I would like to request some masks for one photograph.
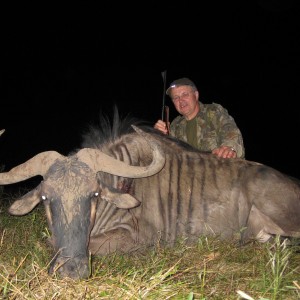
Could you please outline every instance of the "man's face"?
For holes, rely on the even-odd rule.
[[[196,116],[199,110],[199,103],[198,101],[199,95],[198,91],[195,91],[191,86],[185,85],[186,86],[181,86],[172,88],[170,95],[176,109],[176,110],[188,120],[190,120]]]

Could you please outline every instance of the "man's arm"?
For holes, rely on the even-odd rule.
[[[236,124],[234,119],[228,112],[225,108],[218,104],[216,104],[217,108],[216,119],[216,125],[218,129],[218,137],[220,145],[220,148],[225,147],[229,149],[233,149],[236,153],[236,157],[243,158],[245,157],[245,151],[243,142],[243,138],[240,130]]]

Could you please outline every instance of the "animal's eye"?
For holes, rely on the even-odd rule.
[[[91,198],[96,198],[101,194],[97,191],[92,191],[89,196]]]
[[[47,197],[44,195],[42,195],[41,198],[43,201],[47,200]]]

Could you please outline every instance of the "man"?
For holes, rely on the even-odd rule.
[[[169,134],[188,143],[201,151],[210,151],[216,156],[224,158],[245,158],[245,152],[242,135],[233,118],[229,115],[227,110],[217,103],[205,104],[199,101],[199,92],[194,82],[187,78],[181,78],[172,82],[166,93],[171,98],[174,105],[179,114],[169,125],[159,119],[153,127],[168,135],[168,128],[170,124],[170,130]]]

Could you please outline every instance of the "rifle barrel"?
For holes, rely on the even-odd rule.
[[[166,71],[162,72],[163,82],[163,93],[162,108],[162,118],[161,118],[164,122],[165,106],[165,102],[166,86],[166,75],[167,71],[165,70]]]

